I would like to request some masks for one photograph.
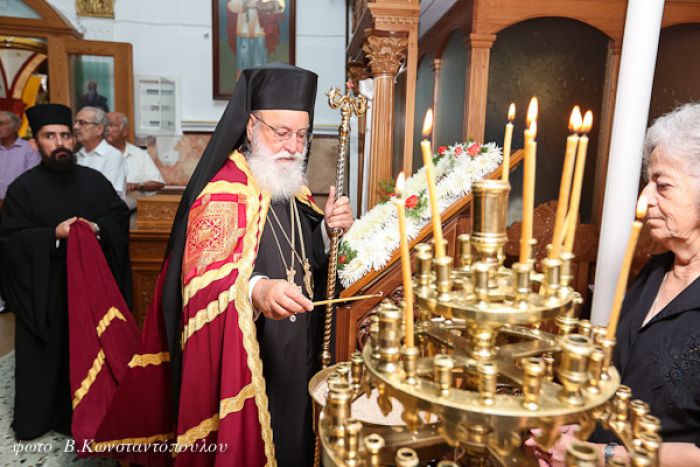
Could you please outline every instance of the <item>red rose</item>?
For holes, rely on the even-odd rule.
[[[477,155],[480,151],[481,147],[477,142],[473,142],[468,148],[467,151],[469,155],[473,157]]]
[[[456,155],[458,155],[462,154],[463,150],[464,149],[460,146],[457,146],[454,151]]]
[[[441,156],[442,155],[447,151],[447,147],[445,146],[439,146],[438,148],[438,152]]]
[[[345,263],[347,259],[346,255],[340,255],[338,259],[339,264],[345,264]]]
[[[405,200],[405,205],[406,209],[411,209],[415,208],[418,204],[419,200],[417,195],[412,195]]]

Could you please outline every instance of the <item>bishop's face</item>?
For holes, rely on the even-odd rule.
[[[273,153],[277,154],[285,151],[290,154],[297,154],[305,152],[308,138],[310,134],[308,113],[304,111],[286,110],[261,110],[250,115],[247,127],[247,134],[249,141],[253,141],[253,131],[257,126],[261,131],[255,132],[256,139]],[[279,163],[290,162],[290,158],[281,158]]]
[[[75,157],[74,153],[75,139],[69,126],[56,124],[42,126],[35,139],[37,147],[45,164],[54,169],[60,171],[69,169],[75,166]]]
[[[250,145],[250,153],[246,156],[254,177],[261,189],[270,192],[274,201],[287,199],[297,193],[301,187],[306,184],[305,167],[306,149],[309,136],[309,120],[308,113],[301,111],[279,110],[268,110],[254,113],[249,119],[247,127],[247,134]]]

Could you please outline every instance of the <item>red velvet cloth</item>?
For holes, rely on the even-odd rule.
[[[124,378],[130,361],[136,349],[139,331],[114,279],[95,235],[87,223],[79,221],[72,225],[68,239],[67,260],[67,279],[69,326],[70,382],[73,399],[72,433],[78,443],[93,439],[119,385]]]

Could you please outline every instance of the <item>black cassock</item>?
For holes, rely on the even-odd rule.
[[[98,224],[100,231],[100,244],[122,293],[130,305],[131,293],[130,269],[128,254],[128,209],[105,177],[95,170],[79,166],[67,172],[55,172],[42,163],[19,177],[8,189],[0,225],[0,256],[2,260],[4,297],[10,309],[16,313],[16,340],[15,399],[13,428],[18,439],[33,439],[53,429],[69,434],[72,410],[69,377],[66,271],[66,241],[56,242],[55,229],[59,223],[76,215]]]
[[[257,329],[270,412],[277,460],[280,467],[295,466],[309,466],[313,464],[314,436],[312,429],[312,403],[308,391],[308,382],[320,368],[320,350],[323,333],[323,307],[317,307],[314,311],[295,315],[295,319],[273,320],[260,316],[257,321]],[[306,254],[311,264],[314,275],[314,300],[325,298],[327,270],[327,256],[324,252],[322,216],[296,200],[303,233]],[[261,239],[254,274],[263,274],[272,279],[286,279],[285,267],[277,243],[271,231],[274,227],[286,263],[290,264],[291,249],[288,242],[281,233],[272,213],[268,213],[266,225]],[[270,207],[277,215],[291,241],[289,201],[271,203]],[[299,263],[295,260],[296,274],[295,283],[303,286],[303,271]],[[302,256],[298,232],[295,236],[296,251]]]

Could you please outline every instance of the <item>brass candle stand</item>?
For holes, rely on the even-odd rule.
[[[472,234],[458,236],[456,265],[451,257],[433,258],[431,246],[422,243],[415,247],[417,264],[413,287],[420,318],[415,324],[417,347],[403,347],[403,311],[388,301],[382,304],[370,327],[370,342],[348,362],[340,363],[319,372],[310,383],[310,393],[322,407],[317,428],[321,440],[323,466],[415,465],[453,452],[452,465],[537,465],[535,458],[526,456],[522,444],[532,430],[538,430],[535,439],[540,449],[549,450],[560,439],[562,426],[578,424],[577,439],[586,440],[598,423],[618,437],[631,454],[632,466],[655,465],[660,443],[659,423],[644,402],[632,399],[630,388],[621,385],[619,374],[610,362],[615,340],[605,339],[605,329],[575,318],[574,307],[582,301],[572,287],[571,263],[574,255],[567,253],[541,261],[541,273],[535,272],[533,263],[503,266],[509,183],[492,179],[473,184]],[[360,421],[352,409],[354,400],[375,397],[376,410],[385,416],[398,408],[401,412],[401,426],[382,426]],[[577,441],[567,451],[567,466],[595,465],[591,446]],[[541,331],[540,324],[547,320],[556,322],[557,334]]]

